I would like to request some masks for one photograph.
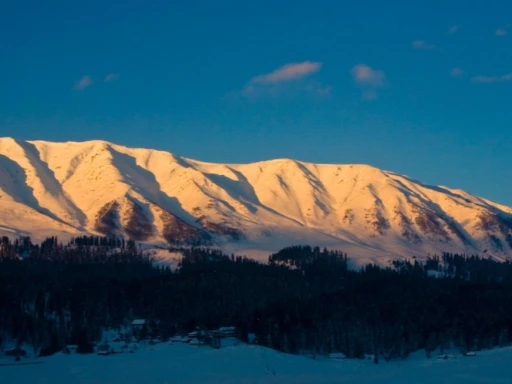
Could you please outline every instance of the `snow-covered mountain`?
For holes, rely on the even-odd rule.
[[[252,256],[258,257],[292,244],[309,244],[337,248],[362,261],[377,261],[402,256],[424,256],[443,251],[487,254],[499,258],[512,257],[512,209],[455,189],[429,186],[400,175],[365,165],[323,165],[283,159],[246,164],[213,164],[180,157],[163,151],[129,148],[102,141],[56,143],[40,141],[23,141],[3,137],[0,141],[0,233],[6,235],[29,235],[37,239],[50,235],[69,236],[81,233],[116,234],[152,244],[179,243],[214,244]]]

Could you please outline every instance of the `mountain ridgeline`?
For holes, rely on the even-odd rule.
[[[150,337],[164,340],[199,329],[216,329],[220,326],[236,326],[241,339],[247,341],[252,333],[259,344],[290,353],[324,354],[340,352],[351,358],[362,358],[370,353],[376,361],[406,358],[413,351],[424,350],[427,356],[457,347],[463,352],[512,344],[512,271],[512,264],[474,256],[449,254],[428,258],[424,264],[417,261],[395,261],[387,269],[371,263],[358,270],[348,268],[350,256],[339,251],[306,246],[288,247],[270,256],[267,264],[207,248],[173,248],[184,256],[177,271],[156,266],[148,256],[144,256],[135,242],[122,239],[90,236],[74,238],[66,245],[50,237],[40,244],[33,244],[27,237],[12,241],[5,236],[0,242],[0,350],[9,346],[33,347],[37,354],[45,356],[60,351],[68,344],[77,344],[79,352],[92,352],[92,344],[100,342],[104,330],[125,328],[134,318],[145,319],[152,324]]]
[[[365,165],[337,165],[315,164],[283,159],[246,164],[213,164],[180,157],[167,152],[147,149],[133,149],[102,141],[56,143],[40,141],[25,141],[3,138],[0,142],[0,234],[12,237],[29,236],[40,241],[55,234],[64,239],[85,235],[119,236],[154,245],[218,245],[229,251],[244,252],[250,250],[265,255],[289,245],[307,243],[339,249],[349,253],[362,265],[369,261],[377,261],[383,265],[398,255],[406,257],[412,255],[425,259],[427,255],[445,252],[490,255],[501,261],[512,255],[512,209],[455,189],[427,185],[404,176]]]

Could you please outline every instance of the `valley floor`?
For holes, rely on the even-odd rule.
[[[298,383],[352,383],[365,384],[378,382],[384,384],[416,383],[421,384],[463,383],[468,384],[476,383],[497,384],[512,383],[512,347],[480,352],[475,357],[463,357],[457,354],[455,359],[439,360],[435,358],[426,359],[424,353],[420,352],[403,361],[375,364],[366,360],[313,360],[305,357],[283,354],[263,347],[242,345],[223,348],[217,350],[206,347],[197,347],[180,344],[161,344],[154,346],[142,347],[133,354],[119,354],[107,356],[89,355],[68,355],[60,354],[45,358],[31,360],[34,364],[12,364],[12,360],[0,359],[0,381],[4,384],[16,383],[53,384],[101,384],[112,383],[133,384],[138,383],[159,384],[224,383]]]

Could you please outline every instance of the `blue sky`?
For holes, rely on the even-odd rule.
[[[428,183],[459,188],[512,206],[512,3],[481,1],[304,1],[215,1],[197,0],[158,2],[128,1],[17,1],[2,3],[0,19],[0,136],[57,141],[103,139],[125,145],[156,148],[207,161],[244,162],[286,157],[321,163],[366,163],[405,174]]]

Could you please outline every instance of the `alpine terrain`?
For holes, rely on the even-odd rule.
[[[404,176],[365,165],[348,164],[342,165],[313,164],[287,159],[282,159],[246,164],[213,164],[180,157],[164,151],[129,148],[102,141],[56,143],[41,141],[23,141],[3,137],[0,141],[0,234],[10,236],[30,236],[36,239],[52,236],[69,237],[85,233],[122,236],[152,245],[178,244],[213,245],[258,258],[292,244],[308,244],[340,249],[357,261],[375,261],[380,263],[391,258],[416,256],[420,258],[445,251],[487,255],[502,259],[512,256],[512,209],[456,189],[426,185]]]

